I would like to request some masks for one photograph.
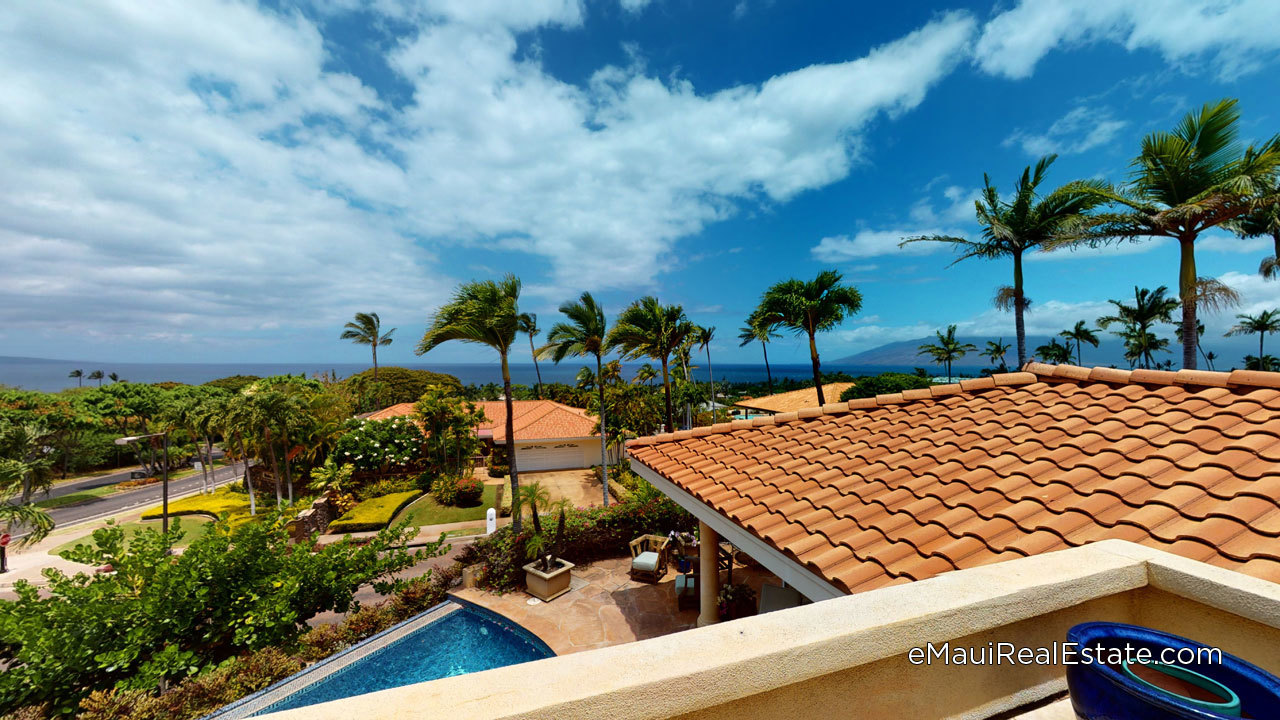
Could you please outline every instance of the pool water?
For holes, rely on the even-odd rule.
[[[555,654],[543,643],[527,631],[490,612],[465,606],[413,631],[260,711],[256,715],[297,708],[376,691],[551,657]]]

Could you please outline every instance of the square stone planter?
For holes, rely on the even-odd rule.
[[[553,561],[559,565],[548,572],[544,572],[538,568],[537,560],[525,565],[527,592],[545,603],[567,592],[570,588],[571,571],[575,564],[558,558]]]

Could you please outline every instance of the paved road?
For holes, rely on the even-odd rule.
[[[161,482],[135,489],[119,492],[74,505],[51,509],[47,513],[54,519],[56,528],[65,528],[83,522],[160,504],[163,489]],[[171,501],[175,498],[198,491],[202,485],[202,476],[198,473],[192,476],[169,482],[169,493]],[[216,486],[241,477],[242,466],[237,462],[234,467],[218,467],[211,475],[211,479]],[[103,478],[93,478],[82,482],[101,481]],[[128,471],[124,471],[124,479],[128,479]],[[52,496],[60,495],[55,492]]]
[[[58,484],[53,487],[48,494],[40,493],[35,497],[36,501],[60,497],[119,483],[131,479],[130,472],[142,468],[135,466],[114,473]],[[222,450],[215,447],[213,454],[215,460],[223,458],[224,454]]]

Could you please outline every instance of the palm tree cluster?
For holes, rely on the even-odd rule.
[[[1124,320],[1123,310],[1110,321],[1122,324],[1128,360],[1145,368],[1156,364],[1153,355],[1168,345],[1149,331],[1153,322],[1172,322],[1166,299],[1182,309],[1177,318],[1184,368],[1195,369],[1199,352],[1212,361],[1200,347],[1198,311],[1217,311],[1240,303],[1238,294],[1218,281],[1197,275],[1194,244],[1208,230],[1222,226],[1244,237],[1272,237],[1276,253],[1261,262],[1260,273],[1271,279],[1280,274],[1280,134],[1258,145],[1243,147],[1238,141],[1240,116],[1235,99],[1224,99],[1187,114],[1172,131],[1153,132],[1144,137],[1127,182],[1117,185],[1097,180],[1075,181],[1043,194],[1040,188],[1056,156],[1048,155],[1024,170],[1009,199],[1003,199],[985,174],[983,194],[974,205],[982,236],[975,239],[937,235],[905,238],[901,243],[940,242],[952,245],[961,253],[956,260],[1010,258],[1013,265],[1013,285],[997,289],[995,305],[1014,312],[1018,364],[1026,363],[1024,314],[1030,302],[1024,291],[1023,260],[1026,253],[1084,245],[1099,246],[1117,242],[1172,238],[1179,244],[1180,258],[1176,299],[1160,297],[1156,315],[1141,321]],[[1037,349],[1038,356],[1060,358],[1063,346],[1055,340]],[[1063,333],[1068,351],[1072,342],[1079,363],[1083,340]],[[1126,306],[1143,315],[1153,309]]]
[[[960,342],[956,336],[956,325],[949,325],[945,333],[935,332],[936,342],[921,345],[917,354],[930,356],[933,360],[944,367],[948,383],[952,381],[952,365],[954,361],[963,357],[969,352],[978,350],[974,344]],[[989,352],[993,349],[989,348]]]

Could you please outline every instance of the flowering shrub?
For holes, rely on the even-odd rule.
[[[474,507],[480,503],[483,495],[483,483],[472,475],[459,478],[451,477],[442,477],[437,479],[432,486],[432,495],[439,504],[460,507]]]
[[[425,439],[415,423],[405,418],[393,418],[388,420],[352,421],[347,432],[337,442],[334,453],[340,463],[352,463],[358,470],[380,474],[402,473],[422,458]]]

